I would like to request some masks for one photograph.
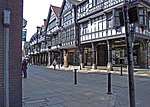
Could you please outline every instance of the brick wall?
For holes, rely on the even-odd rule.
[[[4,27],[2,22],[3,18],[3,10],[7,8],[7,9],[11,11],[11,24],[9,28],[10,28],[10,40],[9,57],[9,63],[10,61],[9,68],[10,68],[9,71],[10,78],[9,85],[10,103],[10,107],[22,107],[22,81],[21,64],[21,44],[22,24],[23,4],[23,0],[0,0],[0,107],[4,107],[4,82],[3,78],[4,74],[3,75],[4,67],[4,44]]]

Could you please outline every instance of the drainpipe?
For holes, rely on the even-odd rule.
[[[3,15],[4,19],[3,23],[5,27],[4,30],[4,107],[9,107],[9,35],[10,37],[9,32],[10,18],[10,11],[6,10],[4,10]]]

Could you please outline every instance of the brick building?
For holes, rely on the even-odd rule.
[[[22,107],[22,85],[21,64],[21,39],[22,29],[23,5],[23,1],[21,0],[0,0],[0,41],[0,107]],[[3,22],[4,18],[4,10],[6,10],[10,11],[10,25],[5,26]],[[9,39],[6,39],[10,42],[9,43],[8,47],[9,51],[7,51],[8,54],[8,58],[7,56],[5,49],[6,49],[5,44],[6,43],[5,40],[6,35],[8,35]],[[7,77],[6,75],[6,71],[8,72]],[[6,59],[9,58],[7,59],[9,60],[5,60],[5,57]],[[8,65],[8,66],[5,65],[9,64]],[[9,15],[9,12],[8,13]],[[10,81],[7,81],[8,80]]]

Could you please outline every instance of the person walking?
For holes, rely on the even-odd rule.
[[[22,69],[24,78],[27,78],[27,66],[28,64],[26,60],[24,59],[22,63]]]
[[[52,65],[53,63],[54,69],[55,71],[57,63],[56,59],[54,59]]]

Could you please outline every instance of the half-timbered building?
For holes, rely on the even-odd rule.
[[[63,1],[60,12],[60,29],[61,31],[59,32],[61,36],[61,43],[60,47],[62,54],[63,57],[64,55],[64,59],[63,63],[64,67],[68,67],[70,65],[79,65],[79,59],[78,61],[79,57],[78,58],[79,54],[79,50],[78,48],[79,42],[78,29],[76,21],[76,5],[80,2],[77,0],[63,0]]]
[[[55,60],[60,61],[60,52],[58,48],[59,48],[61,40],[60,41],[60,36],[58,32],[59,32],[59,26],[58,28],[59,22],[59,17],[60,7],[55,6],[51,5],[50,6],[48,14],[47,21],[47,22],[45,30],[45,32],[46,36],[45,34],[46,39],[45,37],[46,43],[46,48],[45,46],[47,53],[48,51],[48,65],[50,66],[52,63],[53,59],[57,59]]]
[[[128,17],[129,25],[128,23],[129,30],[129,34],[132,38],[131,42],[133,42],[133,58],[135,66],[144,67],[148,67],[148,60],[149,46],[148,46],[150,38],[150,18],[149,20],[150,12],[150,2],[147,0],[79,0],[81,1],[75,0],[63,0],[61,8],[54,6],[50,5],[50,8],[48,14],[46,25],[44,29],[44,33],[42,33],[40,37],[43,38],[40,43],[38,31],[31,39],[30,42],[31,46],[30,47],[30,52],[32,56],[33,54],[32,62],[37,63],[40,57],[38,57],[38,53],[47,53],[41,55],[44,56],[44,63],[51,65],[54,58],[58,61],[57,62],[67,68],[70,65],[78,65],[82,68],[85,66],[91,66],[91,68],[95,69],[99,66],[108,66],[109,70],[113,70],[113,66],[117,66],[121,64],[127,65],[127,58],[126,37],[126,33],[124,24],[124,16],[123,12],[126,5],[127,7]],[[130,11],[133,7],[136,11],[134,12]],[[133,23],[131,22],[135,19],[139,20]],[[38,52],[36,51],[41,50]]]
[[[129,25],[130,29],[130,36],[133,36],[133,55],[134,65],[137,66],[135,65],[142,67],[147,67],[148,63],[148,56],[147,58],[148,50],[148,43],[150,39],[150,34],[149,36],[150,30],[149,31],[150,25],[149,17],[150,13],[150,2],[147,0],[84,0],[78,5],[77,6],[77,22],[79,25],[79,31],[81,54],[81,63],[82,67],[85,65],[90,65],[93,69],[97,68],[97,66],[108,65],[111,70],[113,65],[117,65],[123,63],[123,64],[127,64],[127,55],[126,42],[125,27],[120,21],[121,17],[121,12],[123,12],[124,6],[128,6],[128,10],[134,6],[136,7],[138,16],[137,15],[138,21]],[[137,17],[132,14],[133,15],[128,17],[136,18]]]
[[[48,63],[46,56],[47,56],[47,52],[45,50],[45,35],[44,31],[45,27],[45,24],[40,27],[37,27],[37,31],[31,38],[29,42],[30,46],[29,49],[29,53],[30,59],[28,60],[30,60],[32,64],[41,65],[47,65],[47,61]],[[46,21],[46,19],[44,19],[44,24]]]

